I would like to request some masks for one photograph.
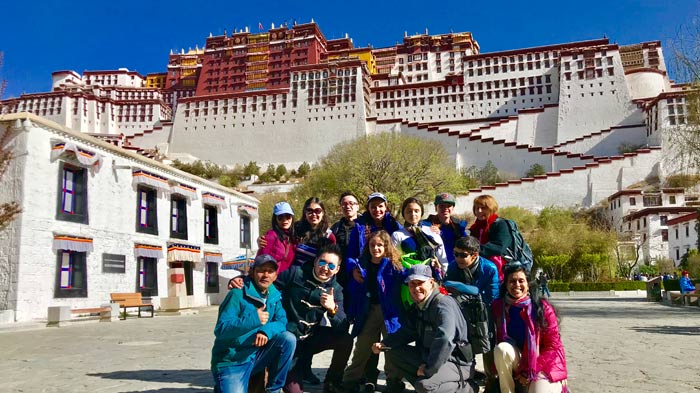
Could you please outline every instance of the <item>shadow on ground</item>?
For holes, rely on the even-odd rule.
[[[696,336],[700,336],[700,326],[647,326],[643,327],[633,327],[629,329],[637,332],[662,334],[675,335]]]
[[[190,387],[180,388],[164,388],[142,391],[145,392],[172,393],[189,392],[209,392],[213,391],[212,384],[212,378],[210,370],[141,370],[119,371],[104,373],[89,373],[88,376],[110,379],[127,380],[138,380],[147,382],[162,383],[177,383],[190,385]]]
[[[634,298],[611,298],[555,298],[551,299],[551,303],[556,307],[562,317],[599,318],[629,318],[634,319],[638,318],[647,319],[650,317],[664,317],[673,318],[676,316],[692,314],[698,315],[698,309],[694,307],[678,307],[667,305],[662,308],[658,308],[659,303],[654,303],[648,302],[644,299]]]

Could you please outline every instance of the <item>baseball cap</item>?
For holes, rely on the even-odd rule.
[[[690,273],[686,270],[683,270],[681,274],[681,275],[685,275]]]
[[[384,194],[377,192],[373,193],[372,193],[368,196],[367,200],[368,204],[372,199],[380,199],[384,201],[386,203],[388,202],[386,197]]]
[[[255,257],[253,264],[253,268],[261,266],[267,263],[273,263],[277,269],[279,267],[278,263],[271,255],[267,254],[262,254]]]
[[[412,266],[409,270],[409,274],[407,278],[406,278],[404,282],[407,283],[413,280],[427,281],[432,278],[432,271],[430,267],[426,265],[421,264],[417,264]]]
[[[290,203],[284,202],[279,202],[274,205],[273,211],[273,215],[278,216],[278,215],[287,214],[294,216],[293,210],[289,204]]]
[[[443,193],[436,195],[434,203],[436,206],[440,204],[450,204],[454,206],[456,204],[456,200],[454,196],[452,194],[448,193]]]

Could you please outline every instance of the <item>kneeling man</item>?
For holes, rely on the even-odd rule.
[[[265,253],[255,258],[250,275],[243,280],[243,288],[232,288],[220,306],[214,333],[215,340],[212,352],[211,366],[215,384],[215,393],[247,393],[250,376],[268,368],[267,392],[282,392],[296,344],[296,338],[287,329],[287,318],[281,303],[281,293],[272,285],[277,277],[278,264],[274,258]]]
[[[464,393],[478,392],[478,386],[472,379],[474,375],[474,364],[468,337],[467,324],[456,301],[451,297],[440,293],[438,284],[434,281],[430,267],[425,265],[413,265],[409,271],[405,281],[408,285],[410,295],[414,303],[408,313],[408,321],[396,333],[388,335],[382,342],[373,344],[372,352],[388,351],[387,356],[406,380],[410,382],[418,393],[451,393],[455,392]],[[407,345],[413,341],[417,342],[415,346]]]

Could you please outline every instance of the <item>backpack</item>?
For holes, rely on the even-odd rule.
[[[498,218],[503,220],[507,225],[511,238],[512,242],[511,246],[507,248],[505,253],[503,256],[506,260],[506,264],[516,263],[516,262],[521,264],[525,270],[526,274],[529,275],[534,261],[533,255],[531,249],[524,239],[515,222],[509,219]]]
[[[469,340],[473,354],[477,354],[489,352],[492,348],[493,339],[489,330],[489,308],[483,301],[477,287],[454,281],[445,281],[444,286],[447,291],[457,302],[467,323]]]

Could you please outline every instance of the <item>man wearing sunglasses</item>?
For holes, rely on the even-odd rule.
[[[321,248],[313,263],[307,263],[301,266],[293,266],[280,274],[275,284],[282,293],[282,304],[288,317],[287,329],[297,337],[297,348],[294,356],[296,363],[288,375],[284,390],[288,393],[303,393],[303,370],[310,368],[313,355],[326,350],[333,350],[333,357],[324,382],[324,392],[334,392],[340,385],[344,371],[352,350],[353,341],[348,331],[349,324],[344,311],[342,287],[338,284],[335,277],[340,268],[340,250],[336,245],[332,244]]]
[[[480,245],[479,240],[472,236],[457,238],[454,248],[455,263],[451,263],[448,268],[445,280],[457,282],[477,287],[483,301],[490,311],[492,301],[500,297],[499,290],[498,270],[495,264],[479,255]],[[484,371],[486,378],[486,392],[494,391],[497,385],[492,351],[483,354],[484,366]],[[489,333],[493,338],[495,334],[495,327],[491,313],[489,313]]]

